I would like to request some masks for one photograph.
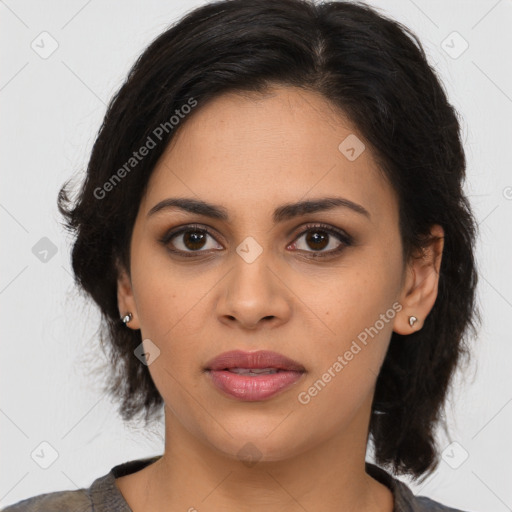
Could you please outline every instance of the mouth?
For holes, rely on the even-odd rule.
[[[245,401],[263,401],[287,389],[301,379],[306,372],[304,366],[297,362],[278,353],[266,351],[252,352],[232,351],[221,354],[208,363],[204,369],[208,375],[212,384],[225,396]]]

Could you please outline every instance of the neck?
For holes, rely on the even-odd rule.
[[[362,412],[351,423],[348,429],[331,437],[319,444],[311,443],[311,447],[302,450],[295,446],[293,456],[275,461],[263,456],[255,446],[259,442],[262,447],[265,438],[252,444],[245,444],[245,451],[250,460],[241,460],[240,454],[228,454],[219,451],[210,443],[190,433],[168,408],[166,408],[166,434],[165,453],[158,461],[148,467],[145,489],[146,500],[140,510],[182,510],[255,512],[319,510],[319,503],[323,511],[340,511],[391,512],[393,508],[393,498],[390,490],[365,473],[365,461],[369,412]]]

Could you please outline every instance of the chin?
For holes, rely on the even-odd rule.
[[[301,443],[283,431],[280,435],[276,433],[269,435],[268,433],[275,429],[276,424],[257,432],[252,431],[253,435],[248,434],[246,430],[242,429],[238,435],[230,429],[233,438],[226,434],[222,440],[217,440],[209,439],[209,443],[216,451],[220,452],[228,458],[234,460],[241,462],[248,467],[252,467],[261,462],[276,462],[286,460],[294,457],[305,449],[300,449]]]

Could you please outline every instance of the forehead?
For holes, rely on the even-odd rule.
[[[170,196],[196,197],[209,202],[231,205],[233,209],[262,210],[263,204],[279,204],[307,198],[341,195],[364,206],[378,215],[384,210],[397,205],[394,192],[374,161],[370,148],[348,119],[328,101],[317,93],[290,87],[276,87],[266,94],[246,93],[227,93],[199,106],[182,120],[174,137],[157,164],[149,181],[143,207],[146,213],[156,203]]]

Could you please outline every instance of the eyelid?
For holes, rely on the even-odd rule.
[[[206,233],[210,236],[215,239],[212,233],[218,233],[214,228],[210,226],[197,223],[192,223],[179,226],[171,229],[165,232],[163,236],[159,238],[159,241],[165,244],[169,242],[173,238],[177,235],[182,233],[186,231],[194,231],[194,230],[207,232]]]
[[[313,257],[322,257],[335,256],[348,246],[354,245],[354,238],[345,231],[339,228],[321,222],[306,223],[297,228],[297,232],[288,246],[294,243],[301,237],[310,231],[314,229],[325,231],[331,236],[335,236],[342,244],[339,248],[324,252],[318,251],[308,251],[298,250],[295,252],[309,254]],[[217,231],[210,226],[196,223],[192,223],[176,227],[171,229],[159,238],[159,242],[163,244],[170,251],[175,254],[189,256],[198,255],[202,253],[211,255],[212,250],[183,251],[179,249],[169,249],[168,244],[173,238],[187,231],[203,231],[209,236],[215,239],[216,242],[220,244],[214,235]],[[212,251],[218,251],[217,248]]]
[[[300,238],[307,233],[316,229],[318,230],[327,232],[329,236],[333,236],[340,241],[340,246],[329,251],[308,251],[298,250],[298,255],[304,258],[315,259],[325,258],[325,259],[337,257],[348,247],[354,245],[355,239],[344,230],[321,222],[314,222],[312,223],[307,223],[299,228],[298,233],[294,237],[292,243],[293,244]]]
[[[353,237],[343,230],[327,224],[320,222],[315,222],[311,223],[307,223],[301,226],[300,227],[298,232],[294,236],[294,241],[299,237],[311,230],[316,229],[325,231],[331,234],[335,234],[345,242],[348,243],[353,243]]]

